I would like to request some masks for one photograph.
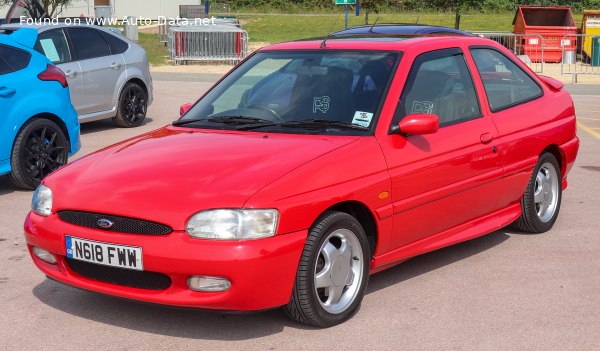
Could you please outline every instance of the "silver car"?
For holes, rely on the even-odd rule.
[[[26,26],[37,29],[39,33],[35,49],[46,56],[64,72],[67,77],[70,88],[72,102],[82,123],[108,118],[112,118],[119,127],[135,127],[141,125],[146,117],[147,109],[153,99],[153,89],[148,60],[145,50],[141,46],[110,29],[93,25],[69,25],[63,24],[31,25],[11,24],[11,19],[7,17],[6,24],[1,26],[2,30],[9,32]],[[19,13],[18,9],[10,9],[9,16]]]

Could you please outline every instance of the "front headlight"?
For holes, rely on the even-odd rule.
[[[249,209],[219,209],[215,210],[209,210],[200,212],[191,217],[186,226],[186,231],[191,237],[205,239],[230,240],[243,240],[270,237],[275,235],[279,214],[277,210],[271,209],[263,209],[259,210]]]
[[[33,195],[32,204],[32,211],[40,215],[45,216],[49,216],[52,211],[53,197],[51,189],[41,184],[35,191]]]

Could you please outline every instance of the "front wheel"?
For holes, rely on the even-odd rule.
[[[550,153],[544,153],[541,156],[535,168],[521,202],[522,208],[522,214],[514,224],[517,229],[524,232],[535,233],[542,233],[550,230],[553,226],[558,216],[560,208],[562,196],[562,192],[561,169],[555,156]]]
[[[117,115],[112,119],[118,127],[129,128],[140,126],[146,117],[147,109],[147,95],[144,89],[139,85],[135,83],[127,83],[122,90],[117,108]]]
[[[345,213],[329,211],[323,215],[310,232],[302,254],[295,282],[293,293],[288,305],[284,308],[288,316],[301,323],[316,327],[329,327],[342,323],[351,317],[361,304],[368,281],[370,254],[369,246],[365,232],[360,223],[353,217]]]

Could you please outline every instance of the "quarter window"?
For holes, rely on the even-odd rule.
[[[63,30],[53,30],[40,33],[38,40],[35,46],[35,50],[46,56],[51,61],[56,64],[64,63],[72,61],[71,53],[65,36]]]
[[[483,48],[473,48],[470,51],[478,69],[485,88],[491,110],[495,112],[532,100],[543,95],[542,90],[538,84],[514,62],[496,50]]]
[[[0,75],[6,74],[18,71],[23,69],[28,66],[31,58],[31,56],[28,52],[9,47],[8,46],[0,45]]]
[[[83,28],[68,28],[67,31],[72,42],[75,56],[77,60],[84,60],[111,55],[108,44],[96,30]]]
[[[412,114],[436,114],[439,118],[440,126],[446,126],[482,117],[476,91],[463,54],[459,49],[448,49],[423,54],[415,59],[394,118],[395,124],[406,116]]]
[[[109,45],[111,52],[114,56],[116,54],[121,54],[125,52],[129,48],[129,44],[122,40],[118,38],[114,35],[107,33],[103,31],[99,31],[99,32]]]

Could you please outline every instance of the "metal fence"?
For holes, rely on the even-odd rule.
[[[598,38],[600,41],[600,36],[597,34],[580,34],[576,35],[565,35],[562,39],[562,55],[563,59],[561,65],[561,74],[571,74],[573,83],[577,83],[578,75],[584,74],[587,75],[600,75],[600,52],[599,48],[594,48],[594,38]],[[574,41],[577,45],[567,45],[566,43],[570,44]]]
[[[168,45],[171,58],[176,65],[185,64],[189,61],[221,61],[234,64],[240,61],[246,57],[248,52],[248,33],[234,26],[226,25],[210,25],[208,26],[189,26],[171,27],[168,32]]]
[[[516,55],[536,73],[543,73],[544,69],[545,53],[544,39],[542,35],[532,34],[517,34],[506,32],[478,32],[473,34],[483,37],[488,38],[497,42],[513,52]]]
[[[159,24],[159,38],[160,42],[166,45],[168,42],[169,29],[177,25],[171,25],[172,21],[166,21]],[[240,21],[234,18],[217,18],[213,19],[211,18],[208,25],[213,25],[213,20],[215,25],[229,25],[241,28]],[[188,19],[186,18],[179,21],[181,23],[185,23],[186,19],[190,23],[194,23],[194,19]]]

